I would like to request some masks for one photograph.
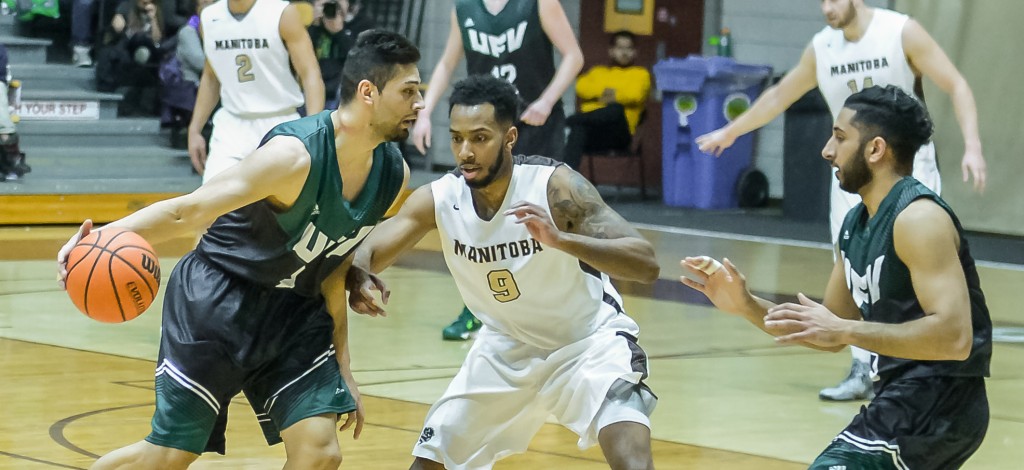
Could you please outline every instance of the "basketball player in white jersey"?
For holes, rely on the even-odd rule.
[[[194,168],[202,174],[204,182],[254,151],[266,133],[277,124],[299,118],[296,108],[304,104],[307,116],[323,111],[325,97],[324,86],[310,39],[296,7],[283,0],[222,0],[202,10],[200,32],[206,59],[188,132],[188,149]],[[213,131],[207,156],[205,139],[201,133],[219,100],[222,106],[213,117]],[[298,75],[298,82],[292,71],[293,67]]]
[[[802,96],[816,87],[820,89],[835,120],[848,96],[866,87],[893,85],[922,99],[920,81],[922,76],[928,77],[951,98],[965,144],[961,167],[964,182],[974,178],[974,190],[984,191],[987,171],[979,136],[976,104],[968,83],[933,39],[918,22],[898,12],[865,6],[862,0],[821,0],[821,8],[828,25],[816,34],[805,50],[798,64],[754,102],[749,110],[723,128],[696,138],[701,151],[719,155],[740,136],[766,125]],[[820,399],[840,401],[869,399],[872,395],[872,353],[850,346],[854,359],[850,374],[838,386],[821,390]],[[832,244],[837,243],[840,228],[847,212],[860,202],[860,196],[840,190],[837,178],[832,178],[830,202],[830,227]],[[921,147],[914,160],[913,176],[937,194],[942,190],[936,162],[934,142],[929,142]]]
[[[545,157],[512,155],[516,139],[517,91],[508,81],[488,75],[476,75],[455,84],[450,102],[451,144],[458,169],[415,191],[395,216],[372,231],[357,251],[346,282],[353,310],[374,316],[385,313],[370,291],[380,290],[386,303],[388,288],[373,273],[381,271],[435,227],[439,231],[444,257],[466,304],[484,323],[458,374],[429,412],[414,451],[413,469],[486,469],[505,456],[522,452],[550,414],[579,436],[580,449],[599,443],[612,469],[652,469],[649,416],[657,400],[644,383],[647,358],[636,342],[639,326],[623,312],[621,299],[608,278],[651,283],[660,273],[651,244],[606,204],[588,181],[565,165]]]

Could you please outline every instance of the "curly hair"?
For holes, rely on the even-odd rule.
[[[503,124],[513,124],[517,119],[521,105],[521,101],[518,91],[515,86],[505,80],[488,75],[474,75],[459,81],[455,84],[449,101],[449,115],[454,105],[472,106],[482,104],[491,104],[494,108],[494,112],[496,121]]]

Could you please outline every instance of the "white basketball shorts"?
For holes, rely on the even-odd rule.
[[[629,334],[610,328],[601,329],[591,336],[553,351],[527,345],[484,326],[478,335],[461,368],[443,395],[429,410],[420,439],[414,447],[412,455],[442,463],[449,469],[490,469],[498,459],[526,451],[528,444],[549,416],[579,436],[578,446],[582,449],[595,445],[600,428],[618,422],[631,421],[650,427],[649,416],[658,400],[640,380],[646,376],[647,356]]]

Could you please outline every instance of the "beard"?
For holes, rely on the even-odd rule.
[[[506,140],[503,139],[496,156],[495,161],[486,171],[486,173],[482,177],[474,181],[466,180],[466,184],[472,189],[481,189],[491,184],[496,179],[506,157],[504,150]]]
[[[839,18],[835,27],[835,29],[843,29],[851,24],[856,19],[857,13],[855,7],[851,1],[847,10],[842,17]]]
[[[403,142],[408,138],[409,134],[409,128],[402,128],[400,123],[384,134],[384,140],[390,142]]]
[[[864,154],[867,145],[867,141],[861,143],[854,158],[848,164],[841,168],[841,176],[839,179],[839,185],[841,189],[849,193],[856,194],[864,186],[872,181],[873,176],[867,164]]]

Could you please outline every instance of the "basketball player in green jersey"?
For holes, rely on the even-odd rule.
[[[348,414],[342,429],[353,425],[357,439],[363,423],[362,409],[349,366],[344,282],[351,252],[394,203],[408,176],[408,169],[395,146],[386,142],[405,139],[422,105],[417,48],[399,34],[372,30],[361,34],[343,69],[340,108],[279,125],[267,134],[258,150],[190,194],[155,204],[108,225],[129,229],[156,243],[213,223],[196,248],[176,265],[166,287],[156,381],[156,404],[151,433],[144,440],[108,454],[95,462],[94,469],[180,469],[189,466],[204,451],[224,452],[228,402],[242,390],[255,411],[269,444],[284,441],[288,459],[285,468],[338,468],[341,458],[335,426],[340,414]],[[61,279],[65,278],[67,253],[93,226],[88,220],[57,255]]]
[[[514,155],[539,155],[562,161],[565,141],[565,116],[560,99],[582,69],[583,56],[562,6],[557,0],[456,0],[452,11],[449,34],[443,55],[432,73],[425,99],[425,106],[413,131],[413,141],[418,150],[424,154],[431,143],[431,113],[441,98],[455,69],[465,56],[468,75],[488,74],[504,79],[515,85],[528,108],[519,116],[519,139],[513,151]],[[466,340],[483,325],[465,306],[459,317],[443,330],[442,335],[445,340]],[[554,67],[553,45],[562,57],[559,67]]]
[[[849,97],[834,123],[833,134],[821,153],[835,168],[842,190],[859,194],[863,200],[846,215],[837,247],[836,262],[821,305],[799,294],[799,303],[774,304],[749,294],[742,274],[729,262],[709,276],[698,268],[699,258],[688,258],[682,262],[697,280],[683,279],[683,283],[707,295],[718,308],[744,318],[784,343],[834,351],[852,344],[877,353],[872,372],[878,376],[874,398],[815,460],[810,469],[958,469],[979,448],[988,427],[989,412],[984,380],[988,375],[992,350],[991,323],[975,264],[957,217],[940,197],[910,176],[916,151],[931,137],[932,124],[921,102],[892,84],[886,87],[870,87]]]

